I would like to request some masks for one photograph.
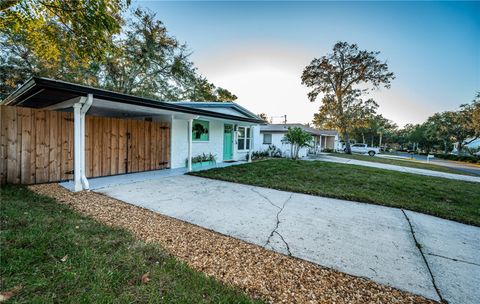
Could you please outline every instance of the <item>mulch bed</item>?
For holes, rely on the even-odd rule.
[[[244,291],[253,297],[264,299],[272,303],[435,303],[435,302],[413,294],[375,283],[370,280],[349,275],[318,265],[270,251],[256,245],[251,244],[192,225],[94,192],[86,192],[72,193],[56,184],[45,184],[28,187],[33,191],[39,194],[51,197],[79,212],[108,225],[125,228],[147,242],[156,242],[168,252],[194,269]]]

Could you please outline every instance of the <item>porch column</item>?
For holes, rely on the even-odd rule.
[[[80,135],[82,153],[81,154],[81,180],[82,186],[84,190],[88,190],[89,189],[89,185],[88,181],[86,177],[86,171],[85,148],[86,148],[85,141],[85,127],[86,123],[85,116],[88,111],[93,103],[93,96],[92,94],[88,94],[85,102],[82,106],[80,112],[80,121],[81,129],[80,127],[81,137]]]
[[[253,126],[250,126],[249,131],[250,133],[248,137],[250,137],[250,144],[248,154],[248,161],[249,163],[252,162],[252,151],[254,142],[253,141]]]
[[[73,105],[74,111],[74,191],[82,191],[81,174],[81,168],[82,166],[81,161],[83,152],[81,145],[81,103],[76,103]]]
[[[188,122],[188,126],[187,130],[188,134],[188,151],[187,164],[187,168],[188,172],[191,172],[192,170],[192,131],[193,119],[189,119]]]

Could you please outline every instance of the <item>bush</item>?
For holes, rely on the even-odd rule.
[[[480,158],[475,156],[465,156],[467,155],[460,156],[452,154],[435,154],[433,155],[437,158],[455,161],[459,161],[471,163],[480,163]]]

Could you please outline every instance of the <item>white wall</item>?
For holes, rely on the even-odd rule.
[[[286,143],[283,143],[282,140],[285,134],[286,133],[271,133],[265,132],[268,134],[272,134],[272,145],[274,145],[279,149],[281,150],[283,158],[284,157],[291,157],[291,145]],[[269,144],[263,144],[263,137],[264,133],[260,133],[258,140],[259,143],[257,151],[263,151],[269,148]],[[301,148],[299,152],[299,157],[303,157],[307,156],[308,152],[308,148]]]
[[[221,120],[200,118],[200,120],[209,121],[209,140],[206,142],[199,142],[193,141],[192,152],[193,157],[203,153],[207,154],[211,153],[215,155],[217,162],[223,162],[223,151],[224,129],[224,123],[233,124]],[[188,121],[174,118],[172,123],[171,146],[171,167],[174,168],[185,167],[185,162],[188,155],[188,135],[187,131],[188,127]],[[233,149],[233,160],[246,160],[247,151],[237,151],[237,135],[235,131],[233,139],[234,144]],[[255,137],[256,129],[260,128],[257,126],[253,128],[254,138],[253,140],[255,145]]]

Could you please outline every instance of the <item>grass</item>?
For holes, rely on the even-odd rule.
[[[424,213],[473,225],[480,226],[480,184],[392,171],[367,167],[317,161],[296,161],[284,159],[268,160],[192,173],[192,175],[295,192],[296,192],[376,204],[407,209]]]
[[[474,176],[479,176],[472,173],[443,166],[434,164],[429,164],[414,160],[408,160],[394,159],[378,157],[372,157],[367,155],[353,154],[333,153],[329,155],[336,157],[351,159],[379,163],[402,166],[407,167],[430,170],[447,173]]]
[[[80,215],[51,199],[37,195],[23,187],[6,186],[0,189],[0,212],[1,220],[0,243],[0,291],[11,290],[21,285],[20,289],[11,299],[12,303],[170,303],[252,303],[255,302],[244,294],[190,269],[187,265],[166,254],[158,246],[138,241],[126,230],[112,228]],[[141,278],[148,272],[150,281],[144,283]]]

